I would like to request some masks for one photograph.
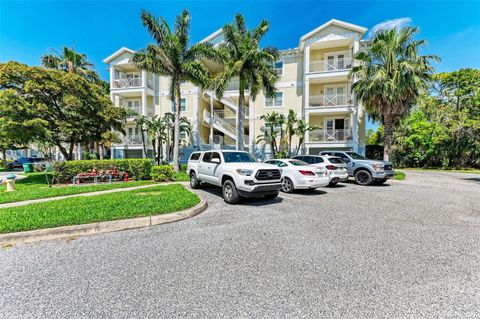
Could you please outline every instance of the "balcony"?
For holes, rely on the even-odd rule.
[[[138,116],[138,115],[142,115],[142,107],[140,106],[131,107],[127,106],[121,106],[124,107],[127,111],[127,117],[128,119],[132,119]],[[153,106],[147,106],[147,113],[143,115],[145,115],[151,117],[152,117],[155,115],[154,108]]]
[[[324,107],[337,106],[341,106],[354,105],[350,94],[321,94],[317,95],[309,95],[309,107]]]
[[[330,72],[346,70],[351,69],[354,62],[354,58],[336,58],[334,59],[326,59],[314,60],[310,61],[309,68],[309,72]]]
[[[140,135],[127,135],[122,137],[122,144],[127,145],[141,145],[142,143],[142,139]]]
[[[142,78],[123,78],[119,79],[114,79],[113,84],[113,88],[121,88],[119,89],[128,88],[138,88],[142,87]],[[153,89],[153,83],[151,80],[147,80],[147,87],[151,89]]]
[[[346,142],[352,140],[352,129],[340,129],[336,130],[312,130],[309,134],[309,141],[307,141],[311,143],[326,142]]]

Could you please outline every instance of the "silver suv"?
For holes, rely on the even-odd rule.
[[[376,160],[370,160],[357,153],[349,151],[322,151],[319,155],[328,155],[340,157],[347,165],[348,175],[355,178],[355,182],[360,185],[381,184],[385,183],[389,178],[393,177],[394,173],[393,165],[391,162]]]

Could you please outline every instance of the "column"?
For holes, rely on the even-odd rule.
[[[141,101],[142,105],[141,104],[142,111],[142,115],[147,115],[147,98],[146,89],[142,89],[142,99]]]
[[[213,98],[214,92],[212,91],[210,91],[210,117],[209,121],[210,127],[210,137],[209,135],[211,149],[214,149],[213,132],[213,123],[214,97]]]
[[[304,145],[306,145],[306,143],[310,141],[309,135],[310,133],[308,130],[305,134],[305,136]],[[305,112],[305,120],[308,125],[310,124],[309,119],[309,113],[307,112]],[[305,149],[305,154],[309,154],[309,148],[308,146],[304,146],[304,147]]]
[[[110,88],[114,88],[115,74],[115,69],[111,64],[109,69],[110,73]],[[113,94],[111,90],[110,91],[110,98],[112,102],[114,102],[113,98]]]
[[[304,62],[304,73],[309,73],[310,71],[310,47],[309,45],[305,47]]]
[[[199,109],[198,105],[199,101],[199,88],[195,88],[194,90],[193,101],[193,123],[192,127],[193,131],[193,143],[194,149],[199,149],[200,144],[199,139],[199,113],[198,115]]]
[[[255,118],[254,103],[255,102],[250,99],[249,104],[249,151],[250,153],[254,154],[255,142]]]

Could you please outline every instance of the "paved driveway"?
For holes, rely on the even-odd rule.
[[[0,318],[175,318],[179,317],[308,318],[436,317],[478,318],[480,311],[480,175],[409,172],[406,181],[393,181],[384,186],[362,187],[353,184],[311,192],[282,196],[273,201],[251,200],[236,206],[228,206],[223,203],[216,187],[200,191],[209,200],[210,209],[193,219],[141,230],[127,231],[66,241],[49,242],[10,249],[0,249]]]

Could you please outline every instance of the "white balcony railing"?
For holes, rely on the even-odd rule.
[[[314,130],[309,133],[309,138],[308,142],[344,142],[352,140],[352,129],[340,129],[336,130]]]
[[[141,145],[142,143],[142,139],[140,135],[127,135],[122,137],[122,144],[131,145]]]
[[[133,118],[139,115],[142,115],[142,106],[137,106],[133,107],[123,106],[127,111],[127,117],[129,118]],[[152,106],[147,106],[146,114],[144,115],[152,117],[155,115],[154,107]]]
[[[141,87],[143,86],[142,79],[143,78],[123,78],[119,79],[115,79],[113,83],[115,89],[116,88],[132,88]],[[147,87],[151,89],[153,89],[153,83],[150,79],[147,82]]]
[[[229,120],[236,119],[236,114],[233,112],[226,112],[223,110],[214,110],[214,113],[219,117],[223,119]],[[247,108],[245,108],[245,117],[248,117],[249,115],[249,109]]]
[[[342,70],[351,69],[355,59],[349,58],[337,58],[335,59],[326,59],[314,60],[310,61],[309,72],[324,72],[337,71]]]
[[[350,94],[321,94],[317,95],[310,95],[309,98],[309,103],[310,107],[319,107],[338,106],[353,105],[352,100]]]

